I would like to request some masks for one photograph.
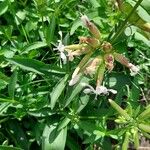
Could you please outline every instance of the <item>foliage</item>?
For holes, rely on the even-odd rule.
[[[105,150],[110,149],[127,149],[129,143],[134,143],[136,149],[139,145],[139,139],[141,135],[150,138],[150,108],[149,104],[150,72],[150,50],[150,16],[149,12],[150,8],[150,0],[125,0],[122,5],[120,0],[68,0],[35,0],[31,1],[27,0],[0,0],[0,40],[1,44],[0,49],[0,129],[0,149],[5,150],[27,150],[31,149],[48,150],[61,150],[65,149],[78,150],[82,149],[91,150],[99,147]],[[109,88],[116,90],[117,94],[110,93],[109,95],[98,95],[96,100],[95,95],[84,93],[85,89],[82,83],[95,85],[95,78],[87,75],[82,76],[79,82],[72,86],[69,86],[69,82],[72,78],[72,74],[84,56],[75,57],[73,61],[67,60],[67,64],[63,64],[58,51],[54,50],[60,41],[59,31],[63,32],[62,42],[65,46],[78,43],[78,36],[89,36],[89,31],[84,27],[80,18],[81,14],[86,14],[97,27],[100,31],[102,42],[107,41],[111,43],[116,52],[124,55],[134,64],[139,65],[140,71],[136,76],[130,76],[130,71],[115,61],[114,70],[104,72],[103,84]],[[96,51],[93,55],[95,57],[102,54]]]

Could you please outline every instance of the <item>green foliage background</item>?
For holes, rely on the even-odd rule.
[[[81,58],[76,58],[73,62],[69,62],[65,65],[61,65],[59,55],[53,48],[57,46],[57,42],[60,38],[58,32],[63,31],[63,41],[64,45],[72,44],[78,42],[78,36],[85,36],[89,35],[88,30],[83,27],[80,18],[80,13],[85,14],[97,25],[101,32],[103,39],[110,40],[116,32],[119,26],[126,17],[126,15],[118,10],[114,5],[114,1],[100,0],[31,0],[0,0],[0,92],[0,149],[5,150],[17,150],[22,149],[27,150],[31,149],[48,150],[58,150],[69,149],[73,150],[88,149],[86,150],[94,149],[94,145],[105,150],[116,148],[122,144],[127,127],[121,128],[114,121],[119,114],[109,105],[108,98],[115,99],[113,100],[125,109],[128,102],[134,111],[142,112],[149,103],[150,93],[150,39],[150,34],[137,27],[136,23],[128,25],[124,32],[117,38],[114,44],[115,50],[126,55],[133,63],[140,66],[140,74],[134,77],[131,77],[128,70],[117,63],[114,70],[110,73],[105,74],[104,82],[108,87],[118,90],[117,95],[99,96],[97,100],[94,100],[94,95],[87,95],[83,93],[83,87],[79,84],[72,87],[68,86],[68,82],[74,69],[75,69]],[[150,9],[150,1],[144,0],[140,6],[148,13]],[[83,77],[80,82],[94,82],[88,77]],[[148,15],[141,12],[144,19]],[[149,117],[145,123],[150,124]],[[149,133],[146,137],[150,137]]]

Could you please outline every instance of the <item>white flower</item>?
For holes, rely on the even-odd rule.
[[[130,69],[131,73],[130,72],[131,76],[136,76],[134,75],[138,74],[139,70],[140,70],[138,66],[136,66],[131,63],[128,64],[130,65],[128,65]]]
[[[79,75],[76,75],[73,77],[72,78],[69,82],[69,86],[72,86],[78,82],[80,78],[81,74],[77,74]]]
[[[118,93],[117,92],[116,90],[110,89],[105,88],[107,87],[101,86],[97,86],[95,90],[91,85],[84,83],[82,83],[82,86],[87,87],[89,88],[85,88],[83,92],[86,94],[87,94],[91,93],[96,94],[96,98],[98,94],[99,95],[103,94],[104,95],[108,95],[109,93],[110,92],[114,94]]]
[[[60,30],[59,32],[58,32],[61,38],[59,41],[58,39],[58,43],[59,43],[57,47],[55,48],[54,49],[54,50],[58,50],[60,53],[60,57],[65,65],[67,61],[67,58],[64,52],[65,48],[65,47],[62,42],[62,33]]]

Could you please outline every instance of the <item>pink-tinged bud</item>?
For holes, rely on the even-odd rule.
[[[116,60],[122,64],[123,65],[129,68],[131,72],[130,75],[131,73],[131,77],[132,76],[136,75],[139,71],[139,68],[131,63],[129,63],[128,59],[124,56],[118,53],[114,53],[115,60]]]
[[[89,45],[94,48],[98,48],[96,47],[100,46],[100,44],[99,40],[95,39],[97,38],[84,37],[79,37],[80,41],[80,43],[85,43]]]
[[[90,22],[89,18],[85,15],[81,16],[81,19],[83,23],[90,31],[96,39],[100,40],[101,36],[100,32],[96,26],[91,22]]]
[[[90,53],[91,49],[91,46],[90,48],[87,44],[86,46],[81,48],[81,49],[73,51],[71,50],[67,50],[68,54],[67,56],[68,56],[69,61],[73,61],[75,56],[79,56],[85,54]]]
[[[108,42],[104,41],[102,45],[101,46],[103,50],[103,51],[107,53],[112,51],[112,45]]]
[[[110,71],[112,71],[114,67],[114,56],[111,54],[105,54],[104,57],[106,68]]]
[[[85,68],[84,72],[87,76],[88,73],[90,76],[94,74],[95,74],[96,70],[97,70],[99,65],[101,64],[102,60],[102,58],[100,57],[96,57],[96,58],[90,61]]]
[[[113,53],[115,60],[122,64],[123,65],[127,67],[129,67],[129,62],[127,58],[121,54],[117,53]]]

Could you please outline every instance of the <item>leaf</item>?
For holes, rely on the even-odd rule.
[[[10,133],[12,137],[12,139],[16,141],[18,146],[22,148],[22,149],[29,150],[29,142],[27,138],[23,129],[17,121],[13,120],[11,120],[10,122],[9,120],[8,126],[10,131],[13,131]]]
[[[8,9],[8,1],[6,0],[2,2],[0,2],[0,16],[4,14]]]
[[[83,83],[81,82],[86,83],[88,83],[89,79],[85,77],[83,77],[80,82],[79,84],[76,85],[72,87],[72,88],[68,93],[68,97],[67,97],[65,102],[64,100],[64,106],[66,107],[76,96],[80,93],[83,88],[83,87],[80,83]],[[71,92],[71,96],[70,94]]]
[[[141,5],[146,11],[150,13],[150,0],[143,0],[141,4]]]
[[[55,106],[56,102],[60,96],[65,87],[67,83],[68,75],[67,75],[63,78],[62,78],[54,88],[50,95],[51,96],[51,100],[50,105],[52,110]]]
[[[89,100],[90,96],[88,95],[81,95],[80,98],[77,103],[79,103],[77,105],[79,106],[75,109],[77,109],[76,112],[78,113],[82,111],[87,104]]]
[[[59,123],[58,127],[57,131],[58,129],[58,131],[62,129],[68,125],[68,123],[72,120],[67,117],[66,117]]]
[[[23,149],[15,147],[7,146],[0,145],[0,150],[23,150]]]
[[[50,44],[53,40],[54,39],[54,35],[56,24],[56,19],[55,15],[52,15],[51,21],[50,24],[46,29],[46,40],[48,45],[50,45]]]
[[[16,58],[6,59],[7,60],[11,63],[16,65],[25,70],[34,72],[39,74],[44,75],[44,74],[48,76],[52,74],[50,73],[59,74],[65,74],[64,70],[61,70],[59,67],[51,65],[44,64],[43,62],[37,60],[26,58],[18,57],[14,57]]]
[[[95,130],[99,130],[99,129],[94,122],[84,121],[79,121],[78,124],[79,127],[88,132],[92,134]]]
[[[5,74],[0,71],[0,79],[4,80],[6,83],[9,83],[9,77],[5,75]]]
[[[51,139],[51,133],[57,128],[54,126],[45,126],[45,128],[43,134],[43,141],[42,150],[64,150],[66,141],[67,131],[67,127],[63,128],[57,135],[54,140],[54,137],[53,140],[50,144],[49,139],[50,137]]]
[[[7,102],[4,103],[4,101],[1,105],[0,103],[0,116],[2,116],[7,110],[10,105],[11,107],[11,104]]]
[[[33,50],[47,46],[47,43],[43,42],[42,42],[38,41],[40,42],[35,42],[27,45],[20,51],[22,51],[21,54],[24,54],[30,52],[32,50]]]
[[[70,30],[70,35],[73,35],[75,31],[76,31],[79,26],[82,26],[81,21],[82,20],[78,19],[74,21],[72,26]]]
[[[120,87],[124,87],[126,85],[130,85],[131,84],[128,76],[121,73],[111,73],[110,75],[109,73],[107,80],[106,78],[106,82],[107,82],[109,87],[117,90],[118,91],[122,90],[121,89]]]
[[[96,1],[98,0],[88,0],[92,5],[94,8],[100,7],[100,4]]]
[[[149,48],[150,46],[150,40],[148,40],[145,36],[144,37],[141,33],[137,32],[134,34],[134,38],[139,41],[141,41],[147,45]]]
[[[66,144],[69,149],[72,150],[81,150],[81,148],[78,142],[75,138],[75,137],[68,135],[67,138]]]
[[[10,79],[10,81],[8,85],[8,91],[9,95],[13,100],[14,98],[14,93],[16,85],[17,79],[17,70],[15,70]]]
[[[148,14],[148,13],[143,7],[139,6],[136,10],[134,13],[133,11],[133,13],[129,19],[129,21],[132,25],[133,24],[138,27],[146,31],[150,31],[150,29],[149,25],[147,25],[145,24],[150,22],[150,14]],[[126,1],[128,2],[123,3],[122,8],[122,10],[125,14],[126,12],[126,15],[132,10],[136,3],[137,2],[135,2],[131,0]]]
[[[0,90],[2,89],[6,89],[4,88],[6,87],[8,83],[1,79],[0,80]]]

